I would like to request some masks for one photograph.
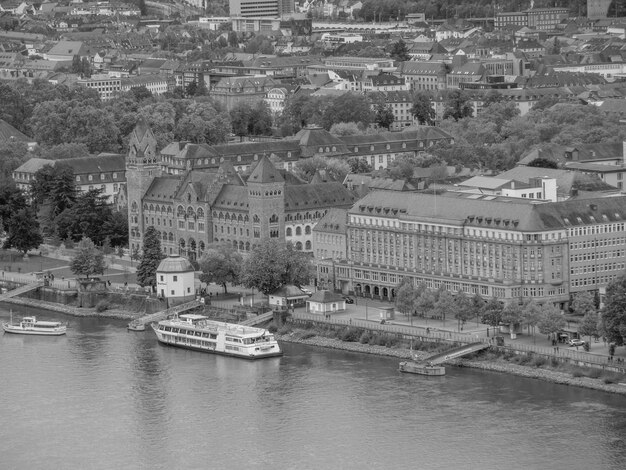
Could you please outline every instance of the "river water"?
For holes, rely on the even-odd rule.
[[[319,349],[303,345],[283,344],[284,356],[253,362],[172,348],[158,344],[153,331],[127,332],[123,321],[66,317],[14,307],[14,318],[36,313],[40,319],[61,319],[70,323],[66,337],[33,337],[5,334],[0,339],[0,469],[339,469],[626,469],[626,399],[621,396],[557,385],[496,373],[448,367],[446,377],[424,377],[397,373],[398,359]],[[8,307],[0,307],[2,322],[9,318]]]

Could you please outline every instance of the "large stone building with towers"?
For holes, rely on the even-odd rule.
[[[130,247],[133,252],[141,250],[145,230],[152,225],[159,234],[164,254],[181,254],[193,260],[200,257],[210,243],[227,243],[243,253],[248,252],[262,240],[275,239],[292,242],[297,250],[312,252],[312,228],[331,207],[348,208],[355,202],[356,196],[339,182],[327,181],[315,176],[310,183],[305,183],[283,170],[277,169],[266,154],[262,154],[252,162],[253,169],[245,180],[229,160],[218,157],[220,166],[213,166],[208,158],[189,158],[177,174],[168,173],[169,167],[162,162],[163,156],[157,151],[156,140],[148,125],[141,121],[131,133],[126,168]]]

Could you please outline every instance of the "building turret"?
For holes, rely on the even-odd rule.
[[[140,119],[130,136],[128,155],[126,161],[126,171],[128,202],[129,232],[129,245],[131,252],[141,250],[143,235],[146,229],[142,205],[142,199],[154,178],[161,175],[161,170],[157,148],[157,141],[145,120]]]
[[[247,180],[249,208],[252,239],[253,245],[261,241],[269,238],[284,239],[285,190],[285,181],[281,174],[267,157],[263,156]]]

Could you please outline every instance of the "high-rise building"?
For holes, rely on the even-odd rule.
[[[292,13],[294,12],[294,0],[229,0],[230,10],[230,15],[233,17],[277,17]]]
[[[609,9],[613,0],[587,0],[587,15],[588,19],[598,19],[607,18]]]

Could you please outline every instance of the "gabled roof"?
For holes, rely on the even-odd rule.
[[[12,126],[4,120],[0,119],[0,142],[8,142],[12,141],[27,142],[33,142],[34,140],[30,138]]]
[[[332,292],[328,290],[321,290],[314,293],[307,301],[307,303],[312,302],[324,303],[343,302],[343,297],[339,294]]]
[[[247,183],[268,183],[285,182],[281,174],[266,156],[264,155],[254,169],[248,178]]]
[[[318,222],[313,229],[314,231],[323,232],[328,232],[345,235],[346,233],[347,209],[339,208],[330,208],[327,212]]]

